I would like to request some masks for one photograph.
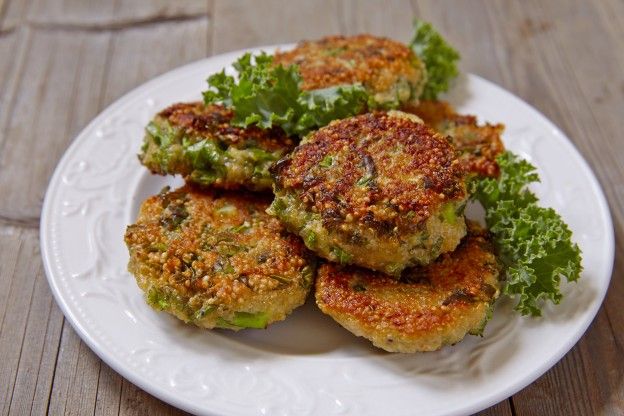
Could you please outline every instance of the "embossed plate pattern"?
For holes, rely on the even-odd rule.
[[[235,52],[206,59],[174,70],[137,88],[107,108],[84,129],[64,155],[51,180],[44,203],[41,224],[42,255],[49,283],[60,308],[81,337],[103,360],[123,376],[155,396],[188,411],[201,414],[236,415],[259,414],[275,415],[390,414],[459,415],[478,411],[508,397],[540,376],[566,353],[582,335],[600,307],[610,280],[613,261],[613,230],[606,200],[591,170],[561,131],[527,104],[502,89],[472,74],[461,78],[448,98],[460,111],[478,115],[480,119],[506,123],[505,144],[537,165],[543,181],[534,188],[544,205],[555,207],[570,225],[584,254],[584,276],[577,284],[563,284],[564,300],[559,306],[547,306],[541,319],[524,319],[512,312],[510,301],[500,301],[483,338],[469,336],[465,341],[434,353],[404,355],[383,353],[343,330],[316,310],[311,300],[288,319],[263,331],[202,331],[184,325],[165,314],[151,311],[126,268],[128,257],[123,240],[124,227],[133,221],[141,201],[168,183],[178,184],[181,180],[151,176],[136,160],[146,122],[157,110],[173,102],[200,98],[206,76],[228,65],[242,52]]]

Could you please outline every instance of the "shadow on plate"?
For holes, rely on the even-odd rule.
[[[262,356],[269,359],[271,355],[312,356],[317,355],[341,357],[354,357],[376,355],[383,355],[384,352],[375,348],[367,341],[351,334],[319,310],[316,306],[313,298],[308,298],[306,304],[297,309],[283,321],[272,324],[266,329],[249,329],[236,332],[224,329],[205,330],[187,324],[164,312],[155,312],[146,305],[141,307],[152,327],[156,329],[155,337],[166,343],[177,344],[183,339],[185,348],[200,354],[207,353],[220,355],[222,359],[238,361],[248,361],[253,357]]]
[[[293,355],[307,355],[326,354],[338,351],[341,357],[348,356],[359,356],[375,354],[377,350],[364,339],[356,337],[344,329],[329,317],[323,314],[316,306],[313,298],[308,298],[306,304],[296,310],[283,321],[272,324],[265,330],[246,330],[235,332],[224,330],[216,330],[218,334],[232,342],[271,353]]]
[[[466,382],[476,382],[491,376],[503,367],[520,348],[518,341],[519,329],[522,325],[522,318],[512,311],[513,306],[511,300],[504,298],[499,302],[494,313],[494,317],[487,326],[483,337],[467,335],[463,340],[454,345],[444,347],[439,351],[410,354],[386,354],[373,360],[375,364],[381,366],[386,370],[391,370],[401,380],[415,380],[420,385],[426,384],[435,389],[464,388]]]

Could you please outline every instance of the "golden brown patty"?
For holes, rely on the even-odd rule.
[[[160,112],[147,126],[145,139],[139,159],[151,172],[159,174],[182,174],[187,181],[200,185],[228,189],[243,187],[255,191],[270,190],[272,181],[267,168],[276,161],[294,147],[294,142],[280,129],[263,130],[257,127],[241,128],[235,127],[230,124],[234,114],[231,110],[219,105],[205,105],[199,102],[175,104]]]
[[[491,305],[499,293],[499,266],[486,232],[470,223],[469,232],[454,252],[444,254],[430,265],[406,270],[399,281],[369,270],[327,263],[320,266],[316,286],[316,301],[321,310],[354,334],[369,339],[376,346],[390,352],[404,352],[431,351],[459,341],[468,333],[480,334],[491,312]]]
[[[284,319],[292,310],[303,303],[310,289],[314,272],[313,260],[298,237],[286,232],[278,220],[265,213],[268,203],[265,197],[252,194],[218,192],[202,193],[187,185],[173,192],[165,192],[149,198],[143,203],[137,222],[127,228],[125,238],[130,254],[129,271],[135,275],[138,284],[145,293],[147,302],[153,307],[173,314],[184,321],[206,328],[223,327],[237,330],[246,327],[264,327],[272,322]]]
[[[463,173],[455,156],[455,150],[446,139],[437,134],[412,115],[391,110],[391,112],[376,112],[334,122],[306,137],[296,149],[273,167],[276,197],[269,212],[279,217],[290,229],[303,237],[307,246],[323,257],[346,264],[355,264],[396,275],[405,267],[429,263],[441,253],[453,250],[465,233],[463,213],[466,197]]]
[[[296,48],[290,51],[276,53],[274,60],[275,64],[290,65],[298,65],[302,80],[302,89],[307,90],[319,89],[344,84],[361,83],[371,94],[378,105],[397,104],[401,102],[416,101],[421,94],[426,78],[424,66],[411,49],[404,44],[391,40],[367,35],[347,36],[331,36],[315,41],[304,41],[298,44]]]
[[[463,167],[467,172],[483,176],[498,176],[500,170],[495,158],[505,150],[501,137],[504,128],[503,124],[493,124],[478,125],[476,117],[471,115],[459,115],[448,102],[440,101],[423,101],[419,105],[406,107],[405,111],[415,114],[420,117],[423,121],[441,134],[452,138],[453,145],[461,152],[459,159]]]

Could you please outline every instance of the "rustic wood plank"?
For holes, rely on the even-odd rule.
[[[41,304],[32,304],[33,298],[40,302],[41,289],[35,296],[33,294],[37,281],[43,279],[43,274],[40,262],[31,260],[39,257],[37,233],[33,230],[28,230],[7,226],[0,226],[0,233],[0,289],[0,349],[2,356],[0,363],[0,414],[8,414],[14,392],[19,363],[24,352],[24,362],[29,362],[29,368],[33,368],[32,361],[24,351],[31,350],[30,340],[25,340],[25,334],[34,335],[42,342],[45,337],[40,334],[33,334],[30,319],[42,319],[44,328],[47,320],[35,315],[40,311]],[[32,311],[33,315],[28,314]]]
[[[613,25],[607,25],[609,12],[599,13],[600,6],[592,7],[589,3],[574,0],[564,7],[553,4],[541,5],[546,13],[558,16],[553,23],[553,48],[560,52],[560,59],[570,73],[570,84],[575,83],[580,96],[578,110],[582,109],[595,123],[595,129],[588,133],[588,140],[578,143],[584,153],[590,154],[590,158],[600,162],[595,164],[601,179],[615,207],[613,214],[619,223],[624,223],[624,189],[617,185],[624,172],[624,163],[619,135],[621,131],[621,117],[614,117],[615,114],[624,114],[624,52],[622,46],[622,32],[614,33],[603,29]],[[578,59],[579,50],[582,50],[584,59]],[[594,143],[597,135],[601,137],[600,143]],[[605,162],[609,169],[603,169]]]
[[[7,125],[9,109],[12,100],[15,95],[16,84],[21,72],[20,69],[23,65],[26,48],[29,38],[29,33],[25,30],[6,33],[0,36],[0,148],[5,140],[4,127]]]
[[[17,87],[19,79],[21,75],[27,49],[31,39],[30,32],[27,28],[18,28],[18,24],[24,19],[30,1],[26,0],[18,2],[7,0],[0,5],[0,152],[5,138],[5,128],[8,121],[9,109]]]
[[[71,29],[118,29],[146,23],[156,23],[169,20],[178,20],[205,16],[208,10],[208,5],[207,1],[187,0],[178,0],[173,2],[168,0],[153,0],[146,2],[139,2],[131,0],[107,1],[55,0],[36,0],[29,14],[29,22],[37,26]]]
[[[604,32],[596,32],[600,25],[588,8],[582,14],[582,18],[594,22],[585,24],[569,19],[566,23],[564,14],[540,11],[539,7],[526,8],[514,7],[518,15],[512,16],[508,12],[510,5],[502,2],[498,7],[488,9],[493,13],[492,20],[498,22],[509,19],[505,24],[499,23],[495,29],[508,48],[509,72],[517,80],[515,87],[517,93],[537,107],[567,131],[574,133],[569,136],[593,165],[608,194],[611,184],[616,183],[614,175],[622,172],[618,159],[617,138],[605,130],[611,122],[606,122],[606,118],[619,119],[614,116],[617,106],[601,108],[605,122],[600,122],[593,110],[596,105],[591,94],[600,94],[614,82],[618,86],[623,75],[614,73],[617,67],[614,60],[606,61],[590,55],[590,59],[578,60],[580,38],[591,37],[593,43],[582,45],[589,55],[591,50],[601,50],[604,56],[610,47],[617,47],[613,44],[608,45],[608,39],[603,36]],[[587,26],[596,34],[592,37],[586,32],[572,35],[569,30],[580,31]],[[596,72],[604,73],[605,77],[595,77]],[[614,167],[603,171],[602,166]],[[545,19],[551,14],[557,18]],[[602,140],[595,140],[598,135]],[[592,160],[601,161],[594,164]],[[587,83],[588,87],[581,87]]]
[[[107,105],[131,89],[152,78],[162,73],[182,65],[205,57],[208,46],[208,18],[174,22],[167,22],[153,26],[132,28],[115,33],[113,41],[109,66],[109,74],[104,89],[102,105]]]
[[[0,2],[0,35],[15,31],[25,19],[28,9],[31,4],[30,0],[17,1],[13,0],[5,0],[4,2]]]
[[[602,20],[605,24],[604,29],[610,33],[610,36],[616,39],[620,39],[624,38],[624,3],[617,0],[606,0],[600,3],[599,7],[596,7],[596,11],[601,15]],[[614,54],[624,55],[622,48],[618,48],[618,49],[610,52]]]
[[[64,318],[62,313],[52,298],[49,316],[49,322],[46,331],[45,345],[41,356],[34,394],[31,399],[31,414],[45,414],[47,410],[56,368],[56,361]],[[21,400],[26,401],[29,397],[27,390],[22,397],[16,396],[14,400],[20,401]]]
[[[7,138],[0,149],[0,187],[3,191],[3,197],[0,203],[0,218],[36,227],[46,185],[54,167],[78,128],[86,124],[99,110],[97,99],[103,80],[103,69],[109,43],[109,33],[86,33],[82,36],[60,31],[47,32],[35,30],[27,50],[22,74],[17,86],[17,92],[6,113],[9,119],[3,136]],[[23,170],[28,165],[28,172]]]
[[[93,414],[94,410],[99,369],[99,360],[79,338],[66,321],[63,327],[58,356],[56,362],[56,370],[48,408],[49,414]]]
[[[121,397],[123,378],[104,363],[101,363],[98,381],[98,386],[94,416],[117,416],[119,412]]]
[[[487,1],[479,0],[473,0],[462,3],[465,7],[457,7],[457,2],[450,0],[414,0],[413,5],[417,17],[433,24],[443,35],[461,54],[460,67],[463,72],[475,73],[507,88],[513,82],[505,77],[506,71],[502,68],[501,49],[496,37],[491,35],[491,23],[484,11],[488,6]]]
[[[15,384],[10,402],[9,413],[17,415],[31,414],[42,414],[46,412],[48,398],[51,390],[57,353],[63,320],[63,315],[56,305],[39,261],[35,256],[35,261],[28,259],[37,269],[35,285],[29,310],[25,304],[21,306],[28,317],[20,358],[18,363]],[[35,248],[39,245],[34,231],[27,231],[33,234]],[[38,248],[35,255],[39,257]],[[14,278],[22,278],[15,274]]]
[[[338,15],[338,4],[336,0],[308,1],[295,1],[283,2],[279,0],[264,1],[261,6],[252,7],[250,3],[243,0],[215,0],[213,11],[214,24],[212,37],[213,41],[212,50],[215,54],[256,46],[295,42],[304,39],[314,39],[329,34],[340,33],[342,29]]]
[[[415,10],[413,4],[408,0],[397,0],[385,1],[381,8],[379,1],[373,0],[362,1],[360,0],[350,0],[339,2],[339,14],[341,26],[341,31],[343,34],[350,35],[361,33],[370,33],[379,36],[383,36],[395,39],[404,42],[409,42],[413,34],[413,18]],[[326,35],[334,34],[327,31]]]
[[[150,28],[141,28],[118,32],[111,47],[111,32],[85,32],[80,37],[71,32],[35,30],[25,58],[24,71],[16,88],[20,91],[5,113],[8,120],[3,136],[12,139],[0,141],[0,164],[5,168],[0,171],[0,189],[7,189],[0,204],[0,218],[13,222],[33,225],[37,224],[42,201],[48,179],[59,158],[73,138],[100,109],[103,103],[109,103],[131,88],[163,71],[204,56],[207,48],[207,19],[195,19],[190,21],[170,22]],[[103,85],[109,48],[115,51],[109,69],[119,82]],[[13,175],[21,166],[32,166],[28,175]],[[107,91],[102,102],[98,98],[102,90]],[[128,66],[128,61],[135,61],[138,65]],[[153,53],[159,50],[168,51],[167,53]],[[47,145],[40,145],[43,137]],[[36,164],[28,163],[33,160],[40,161]],[[61,88],[49,88],[50,84]],[[135,59],[139,53],[141,60]]]
[[[505,400],[495,405],[474,415],[476,416],[511,416],[514,414],[508,400]]]

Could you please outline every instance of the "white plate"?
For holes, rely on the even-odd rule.
[[[60,307],[81,338],[112,368],[146,391],[178,407],[194,413],[228,415],[266,414],[270,415],[395,414],[452,415],[469,414],[497,403],[532,382],[560,359],[581,337],[600,307],[611,277],[614,247],[612,222],[604,196],[591,170],[563,133],[533,108],[506,91],[472,74],[460,79],[448,98],[462,112],[479,115],[479,119],[506,123],[505,145],[538,165],[542,181],[535,189],[543,205],[555,207],[569,224],[583,253],[585,271],[578,284],[563,284],[564,300],[559,306],[547,306],[541,319],[522,318],[512,311],[510,301],[500,301],[483,338],[469,336],[463,342],[434,353],[407,355],[383,353],[349,333],[315,309],[311,300],[286,320],[267,329],[236,332],[199,330],[182,324],[166,314],[153,312],[144,302],[141,293],[126,268],[128,257],[123,238],[125,227],[134,220],[140,202],[172,180],[150,175],[136,160],[145,124],[157,110],[173,102],[200,98],[207,76],[230,64],[242,52],[235,52],[206,59],[174,70],[137,88],[107,108],[84,129],[64,155],[53,176],[46,195],[41,220],[41,249],[49,283]]]

